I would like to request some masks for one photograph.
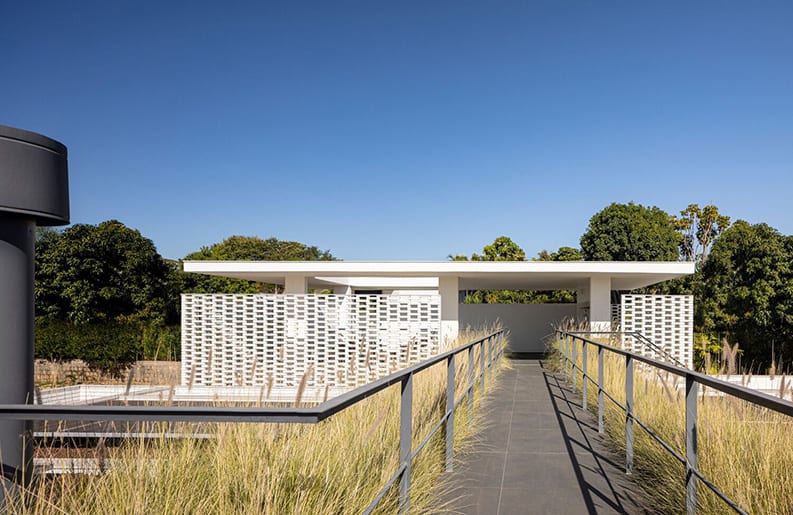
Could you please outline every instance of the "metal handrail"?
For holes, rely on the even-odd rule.
[[[560,343],[559,351],[561,364],[566,375],[570,373],[575,388],[578,369],[582,377],[583,406],[587,407],[587,380],[598,388],[598,432],[604,433],[603,417],[605,396],[626,413],[626,473],[631,473],[633,468],[633,423],[635,422],[676,459],[685,465],[685,475],[687,514],[697,513],[697,479],[710,489],[735,512],[743,514],[748,513],[720,490],[698,470],[697,439],[698,426],[697,413],[697,402],[698,386],[702,385],[781,414],[793,417],[793,402],[782,399],[741,386],[723,381],[692,370],[653,359],[586,338],[581,334],[625,334],[617,332],[597,331],[590,332],[557,330]],[[643,363],[685,379],[686,401],[686,456],[681,456],[633,413],[633,378],[634,360]],[[626,379],[625,395],[626,401],[623,405],[604,389],[603,369],[603,350],[625,357]],[[597,381],[588,374],[587,349],[588,344],[597,347],[598,363]],[[577,365],[577,344],[581,340],[582,366]]]
[[[504,357],[505,330],[499,330],[369,383],[312,407],[207,407],[185,406],[59,406],[24,404],[0,404],[0,419],[29,420],[151,421],[156,422],[240,422],[281,423],[318,423],[397,383],[401,383],[400,420],[400,467],[363,513],[371,513],[396,481],[400,481],[399,512],[407,512],[409,505],[410,466],[413,459],[441,427],[446,428],[446,471],[453,471],[454,410],[467,396],[471,414],[474,406],[474,386],[478,380],[481,386],[481,395],[485,394],[486,373],[490,374],[491,381],[495,376],[495,364]],[[412,450],[412,387],[415,374],[444,361],[447,363],[447,393],[445,413],[417,448]],[[466,351],[468,355],[468,384],[460,398],[455,400],[455,356]],[[479,346],[479,374],[474,373],[474,349]]]
[[[664,356],[668,360],[682,368],[688,368],[683,363],[665,349],[655,343],[639,331],[565,331],[570,334],[586,334],[593,335],[597,334],[618,335],[634,337],[635,338],[643,343],[645,347],[648,347]]]

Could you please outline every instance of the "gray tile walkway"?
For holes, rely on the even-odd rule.
[[[602,436],[597,433],[596,418],[581,409],[580,398],[563,379],[544,368],[541,360],[511,360],[509,369],[503,370],[495,387],[483,404],[486,424],[473,451],[456,462],[454,471],[450,477],[452,488],[447,507],[450,513],[495,515],[504,514],[583,514],[642,513],[651,512],[641,491],[624,473],[624,458],[617,457],[607,450]]]

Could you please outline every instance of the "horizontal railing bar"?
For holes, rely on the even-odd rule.
[[[619,334],[618,332],[598,331],[589,332],[581,331],[574,332],[564,331],[559,331],[560,335],[569,334],[575,338],[624,356],[630,356],[635,359],[685,378],[690,377],[696,382],[741,399],[783,414],[788,414],[787,407],[793,407],[793,403],[742,387],[735,388],[735,385],[717,380],[696,372],[680,367],[669,366],[660,362],[579,336],[581,334]],[[637,417],[632,414],[627,414],[627,408],[605,390],[601,388],[602,393],[624,412],[669,453],[681,463],[686,465],[687,461]],[[696,468],[689,465],[688,469],[727,505],[737,513],[744,515],[749,515],[742,508],[714,485]],[[582,384],[585,388],[587,376],[574,362],[571,363],[573,372],[577,369],[581,370],[583,378]],[[641,336],[648,343],[652,343],[645,337]],[[770,401],[772,405],[767,405],[766,401]],[[736,389],[740,394],[733,393]]]
[[[682,464],[686,464],[686,459],[676,451],[666,442],[653,431],[643,422],[631,413],[630,418],[636,422],[650,437],[658,443],[670,454]],[[735,511],[744,515],[748,514],[722,492],[712,483],[708,480],[696,469],[692,468],[692,472],[711,490]],[[605,390],[603,390],[604,395],[623,411],[627,413],[627,408],[613,397]]]
[[[103,421],[208,422],[312,423],[319,422],[393,385],[401,382],[404,377],[424,370],[454,355],[461,353],[491,337],[500,334],[501,330],[440,354],[345,393],[316,406],[308,408],[207,407],[185,406],[63,406],[20,404],[10,404],[0,405],[0,419],[31,420],[80,420]]]
[[[682,368],[686,368],[686,366],[670,353],[655,343],[643,334],[639,332],[632,332],[631,335],[632,336],[645,344],[645,346],[649,346],[656,351],[659,352],[667,358],[674,362],[678,366]]]
[[[403,462],[394,474],[369,505],[363,512],[363,514],[368,515],[372,513],[374,509],[379,503],[391,487],[393,487],[395,483],[405,471],[407,467],[407,462]]]
[[[450,413],[446,413],[437,424],[433,428],[428,434],[419,444],[414,451],[410,455],[411,462],[416,455],[424,448],[429,441],[442,426],[444,422],[448,419]]]
[[[324,402],[318,406],[302,408],[208,407],[181,406],[69,406],[22,404],[12,404],[0,405],[0,419],[33,420],[141,421],[162,422],[253,422],[276,423],[317,423],[391,386],[402,382],[405,378],[422,371],[503,333],[502,329],[488,335],[432,357],[422,362],[374,381]],[[475,380],[466,387],[464,392],[442,416],[429,433],[400,465],[398,469],[369,505],[363,513],[371,513],[388,491],[405,472],[412,461],[449,418],[453,416],[459,403],[472,394]],[[480,353],[480,360],[485,360],[484,349]],[[487,366],[491,368],[496,364],[492,362]]]
[[[695,468],[691,468],[692,473],[698,478],[712,491],[723,501],[731,508],[738,513],[744,515],[748,515],[748,512],[745,511],[738,505],[716,487],[716,486],[703,476],[701,472]]]
[[[679,454],[667,443],[653,432],[649,427],[633,414],[629,414],[630,418],[638,424],[643,429],[655,440],[679,461],[685,465],[685,459]],[[603,388],[603,394],[625,413],[627,413],[627,407],[621,403]]]
[[[255,422],[278,423],[316,423],[321,420],[319,411],[315,408],[268,408],[264,409],[254,408],[176,406],[172,407],[154,406],[59,406],[14,404],[0,405],[0,419],[33,420],[77,420],[100,421],[141,421],[164,422]]]
[[[405,377],[410,374],[414,374],[441,362],[450,356],[458,354],[504,331],[499,330],[479,339],[437,355],[422,362],[402,370],[329,400],[316,408],[323,410],[320,416],[320,420],[324,419],[369,396],[387,387],[400,382]]]
[[[408,460],[412,461],[441,427],[448,418],[453,415],[458,405],[466,399],[474,387],[474,382],[466,387],[465,392],[455,401],[451,410],[446,412],[431,430],[428,434],[411,453]],[[372,513],[374,509],[379,503],[388,491],[392,487],[405,471],[407,467],[407,462],[403,462],[395,473],[363,512],[363,514],[368,515]],[[471,345],[475,345],[479,343],[483,340],[500,332],[500,331],[480,340],[474,341]],[[470,345],[457,349],[459,351],[466,350]]]
[[[588,343],[622,356],[630,356],[638,361],[642,362],[681,377],[690,377],[700,384],[769,409],[793,417],[793,402],[788,401],[738,385],[716,379],[701,373],[666,363],[589,339],[562,330],[561,334],[569,334],[580,340],[584,340]]]
[[[59,440],[66,439],[70,440],[79,439],[96,439],[103,438],[106,440],[126,440],[134,438],[150,440],[178,440],[183,439],[200,440],[211,439],[215,437],[208,433],[181,433],[137,432],[109,432],[63,431],[35,431],[32,436],[39,440]]]

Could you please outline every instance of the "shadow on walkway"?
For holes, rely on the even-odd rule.
[[[497,384],[483,403],[485,425],[473,450],[455,463],[455,470],[450,476],[451,490],[445,512],[469,514],[626,514],[651,512],[641,489],[624,472],[624,458],[617,457],[607,449],[603,435],[598,434],[596,418],[582,409],[579,395],[559,376],[544,367],[541,359],[515,360],[509,362],[511,368],[503,370]]]

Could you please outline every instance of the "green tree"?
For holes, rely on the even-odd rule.
[[[537,257],[532,260],[536,261],[580,261],[584,259],[584,256],[581,250],[571,247],[566,246],[562,246],[555,252],[548,252],[546,249],[539,252]]]
[[[299,261],[332,260],[336,259],[327,250],[323,251],[314,246],[310,246],[294,241],[284,241],[273,238],[264,239],[256,237],[240,236],[236,235],[228,238],[222,242],[205,247],[185,257],[186,260],[238,260],[261,261]]]
[[[681,233],[680,250],[680,257],[685,261],[695,261],[698,270],[705,260],[713,243],[718,237],[730,224],[730,217],[720,214],[717,205],[708,205],[702,208],[695,204],[691,204],[680,212],[680,216],[673,219],[674,226]]]
[[[793,359],[793,250],[791,237],[782,236],[774,229],[764,224],[751,225],[740,220],[723,232],[715,242],[702,268],[702,282],[697,304],[697,323],[706,332],[739,343],[745,354],[745,363],[764,368],[779,360],[789,364]]]
[[[98,225],[76,224],[61,232],[47,230],[38,233],[35,262],[36,269],[35,297],[37,314],[50,320],[61,320],[79,324],[121,319],[131,319],[164,322],[168,317],[168,292],[169,268],[158,253],[152,241],[142,236],[139,231],[127,227],[117,220],[109,220]]]
[[[328,261],[337,259],[327,250],[321,250],[317,247],[293,241],[284,241],[273,238],[264,239],[256,237],[240,236],[234,235],[223,241],[201,249],[186,256],[184,260],[215,260],[219,261],[232,260],[261,261]],[[202,274],[182,273],[179,279],[182,283],[182,291],[186,293],[250,293],[274,291],[274,286],[255,282],[228,278],[207,276]]]
[[[585,259],[599,261],[675,261],[678,257],[678,249],[681,237],[677,231],[669,214],[656,207],[647,207],[631,203],[627,204],[613,203],[596,214],[591,218],[587,230],[581,238],[581,247]]]
[[[553,291],[510,290],[467,291],[464,300],[467,304],[513,304],[575,302],[576,296],[575,292],[567,290]],[[493,243],[484,247],[481,255],[475,253],[471,256],[470,261],[526,261],[525,251],[507,236],[499,236]],[[576,261],[582,259],[582,253],[577,249],[569,247],[560,247],[557,252],[550,253],[545,250],[541,251],[535,261]],[[448,259],[454,261],[469,261],[467,256],[458,254],[454,255],[449,254]]]
[[[498,236],[493,243],[485,246],[481,255],[477,253],[473,253],[470,258],[462,254],[449,255],[447,259],[454,261],[525,261],[525,253],[523,249],[507,236]],[[495,290],[487,291],[476,290],[466,292],[464,302],[471,304],[487,303],[492,304],[502,304],[523,303],[525,295],[523,291],[516,290]]]
[[[576,292],[573,290],[555,290],[545,291],[540,290],[528,292],[528,301],[534,303],[571,303],[576,302]],[[545,250],[540,251],[534,261],[579,261],[583,260],[583,253],[578,249],[566,246],[562,246],[556,252],[549,252]]]
[[[508,237],[504,236],[498,236],[493,243],[484,247],[482,256],[478,256],[478,260],[487,261],[526,261],[525,251]]]

